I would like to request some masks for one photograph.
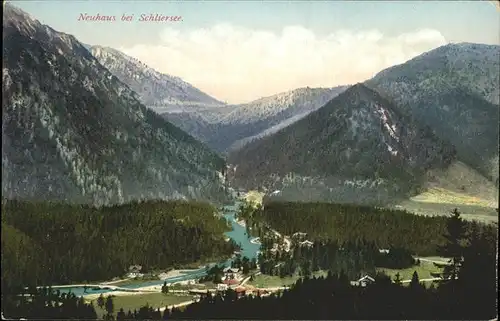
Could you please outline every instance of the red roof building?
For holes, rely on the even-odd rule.
[[[235,292],[239,293],[243,293],[246,292],[246,288],[242,286],[239,286],[235,288]]]
[[[235,279],[226,279],[222,282],[225,284],[230,285],[234,285],[239,284],[239,281]]]

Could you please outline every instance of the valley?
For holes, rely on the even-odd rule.
[[[3,18],[2,147],[1,261],[2,319],[75,319],[96,320],[197,319],[489,319],[495,316],[499,186],[498,170],[500,45],[464,42],[447,42],[417,50],[407,36],[392,39],[408,50],[403,59],[391,59],[396,50],[382,49],[386,61],[396,61],[379,69],[368,78],[341,75],[327,66],[327,52],[339,50],[348,56],[346,35],[334,34],[317,43],[316,35],[297,28],[284,29],[281,41],[273,32],[248,33],[249,41],[239,41],[246,50],[263,41],[257,60],[239,52],[237,61],[229,49],[215,50],[214,39],[233,45],[243,29],[222,25],[200,32],[161,29],[161,41],[150,47],[133,40],[134,46],[105,46],[106,41],[82,43],[100,36],[57,31],[23,9],[31,4],[4,4]],[[319,47],[296,47],[306,60],[266,42],[272,40],[285,47],[291,29]],[[240,76],[265,62],[270,71],[246,83]],[[228,96],[255,97],[230,103],[209,93],[225,91]],[[364,52],[357,68],[368,70],[371,49]],[[386,43],[374,33],[353,42]],[[267,87],[278,83],[289,84],[271,95]],[[216,64],[224,65],[232,60],[232,67],[219,74]],[[183,70],[188,80],[168,73]],[[123,32],[132,39],[138,35],[124,27]],[[213,83],[229,86],[214,91]],[[277,76],[286,69],[289,78]],[[200,61],[211,61],[200,69]],[[287,56],[294,62],[287,67]]]

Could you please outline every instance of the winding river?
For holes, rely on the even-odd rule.
[[[231,223],[232,229],[231,231],[224,233],[230,238],[240,245],[241,245],[241,255],[246,256],[251,259],[256,258],[261,245],[250,242],[251,238],[246,235],[246,228],[238,224],[235,219],[235,215],[239,206],[239,202],[237,202],[233,205],[224,207],[224,218]],[[191,271],[182,275],[165,279],[166,280],[151,280],[138,283],[120,286],[122,288],[134,289],[148,286],[161,285],[165,282],[170,283],[194,279],[204,276],[208,272],[206,267],[200,269]],[[61,292],[71,292],[78,296],[90,294],[112,292],[113,290],[100,289],[96,290],[87,289],[86,294],[83,287],[67,287],[69,288],[60,289]],[[229,266],[232,260],[230,259],[222,263],[226,266]]]

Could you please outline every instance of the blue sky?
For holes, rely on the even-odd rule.
[[[500,11],[491,2],[417,1],[308,1],[203,1],[49,1],[9,1],[57,30],[75,35],[82,42],[114,47],[138,58],[155,69],[181,77],[218,98],[234,102],[243,101],[299,86],[332,86],[347,82],[362,81],[392,64],[402,62],[418,54],[449,42],[470,42],[499,44]],[[115,22],[77,21],[81,13],[107,15],[135,14],[134,22]],[[351,51],[357,59],[374,54],[380,56],[364,63],[365,69],[347,73],[330,60],[349,65],[347,57]],[[182,22],[138,22],[138,16],[150,13],[182,16]],[[277,75],[269,83],[254,80],[257,76],[270,69]],[[305,59],[312,62],[312,67],[307,70],[295,66]],[[297,32],[297,42],[293,42],[293,32]],[[315,53],[307,48],[315,48]]]

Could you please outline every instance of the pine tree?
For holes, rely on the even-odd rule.
[[[402,284],[401,280],[402,281],[400,277],[400,273],[398,271],[395,276],[394,283],[398,285],[401,285]],[[418,274],[417,277],[418,279]]]
[[[120,320],[125,320],[125,318],[126,316],[124,311],[123,308],[120,308],[119,313],[118,311],[116,319],[117,321]]]
[[[114,305],[113,300],[111,296],[109,296],[106,298],[105,307],[106,311],[108,314],[109,315],[113,315],[114,309]]]
[[[102,293],[101,293],[97,300],[97,303],[98,307],[102,309],[103,308],[105,304],[105,300]]]
[[[464,249],[463,244],[466,234],[466,224],[461,217],[459,211],[455,208],[447,221],[447,232],[444,236],[446,240],[446,245],[439,247],[441,255],[446,257],[450,257],[449,264],[444,267],[443,272],[443,277],[452,281],[456,280],[463,262]]]
[[[418,289],[422,288],[422,285],[420,284],[419,277],[417,271],[414,271],[412,277],[411,281],[409,286],[410,286],[411,289]]]
[[[170,310],[168,309],[168,305],[167,308],[166,306],[163,314],[163,320],[165,320],[169,319],[170,315]]]

